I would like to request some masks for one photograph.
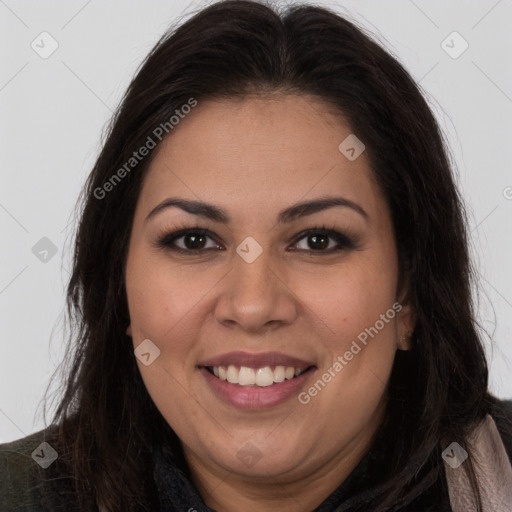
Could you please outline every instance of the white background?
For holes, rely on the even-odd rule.
[[[0,252],[0,443],[16,439],[44,428],[41,403],[49,378],[63,356],[62,314],[64,309],[64,290],[69,277],[70,243],[74,228],[72,213],[80,189],[98,154],[101,134],[138,65],[166,29],[205,2],[152,1],[85,1],[0,0],[0,231],[3,241]],[[512,289],[511,255],[512,211],[511,135],[512,131],[512,0],[447,1],[439,0],[360,0],[339,2],[319,1],[315,4],[329,6],[369,29],[405,66],[421,84],[449,140],[460,175],[460,186],[468,204],[475,261],[480,272],[479,317],[482,326],[490,333],[493,343],[486,339],[490,362],[492,391],[503,399],[512,397],[511,361]],[[469,47],[457,60],[450,57],[440,44],[455,30],[469,43]],[[45,60],[31,48],[31,44],[45,30],[59,43],[56,51]],[[44,264],[32,253],[32,248],[42,237],[49,237],[58,253]],[[460,49],[458,40],[448,44]]]

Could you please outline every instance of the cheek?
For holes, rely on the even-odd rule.
[[[323,334],[318,338],[323,345],[325,357],[316,379],[301,397],[301,403],[307,403],[313,417],[328,416],[332,421],[326,427],[326,434],[334,439],[340,437],[339,425],[344,424],[342,433],[356,432],[370,421],[384,399],[386,386],[392,367],[396,351],[396,318],[399,305],[395,303],[394,281],[385,279],[378,282],[368,272],[355,273],[331,280],[330,286],[336,289],[326,295],[317,293],[309,295],[309,304],[319,318],[317,325]]]
[[[314,279],[302,280],[303,288],[297,293],[307,298],[307,306],[314,314],[308,316],[315,319],[318,342],[322,344],[325,356],[316,383],[305,392],[304,401],[311,399],[310,404],[317,414],[323,414],[327,410],[335,417],[356,429],[358,424],[365,424],[382,399],[396,353],[396,318],[400,305],[395,303],[397,268],[394,264],[394,253],[390,250],[388,258],[383,258],[384,251],[379,251],[380,258],[369,251],[365,254],[359,252],[356,265],[347,260],[347,266],[323,275],[317,274]],[[347,421],[346,410],[353,411],[353,418]]]
[[[150,257],[133,251],[127,263],[126,284],[134,350],[143,340],[148,339],[158,347],[160,354],[147,366],[137,359],[137,364],[146,388],[156,406],[162,415],[173,428],[182,431],[192,428],[197,412],[193,406],[189,380],[194,370],[194,335],[191,331],[193,325],[198,324],[194,320],[194,309],[204,292],[204,288],[174,268],[170,272],[171,266],[160,258]]]
[[[198,272],[194,269],[182,268],[173,264],[164,256],[146,256],[135,251],[128,260],[126,276],[126,285],[130,318],[135,341],[140,341],[136,334],[163,342],[172,338],[179,337],[179,331],[185,328],[188,319],[200,310],[200,305],[206,294],[214,285],[218,278],[213,272]]]
[[[331,349],[341,350],[361,333],[378,323],[377,329],[388,338],[395,321],[396,311],[392,309],[386,317],[384,326],[380,318],[394,305],[396,289],[396,272],[392,265],[387,267],[369,257],[359,259],[356,265],[349,262],[335,270],[331,269],[323,273],[318,272],[313,275],[302,274],[295,279],[294,291],[298,297],[302,297],[310,318],[315,320],[321,338],[328,342]]]
[[[197,430],[197,425],[204,424],[205,418],[201,416],[205,408],[197,407],[200,400],[191,389],[190,373],[180,360],[180,354],[173,351],[173,367],[168,358],[168,353],[163,352],[150,366],[144,366],[138,361],[139,370],[149,396],[165,420],[178,435],[182,441],[194,442],[195,436],[190,434]]]

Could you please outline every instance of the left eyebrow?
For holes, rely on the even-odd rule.
[[[278,218],[278,223],[289,223],[299,218],[316,213],[325,209],[331,208],[336,206],[349,208],[355,211],[365,218],[366,221],[369,221],[369,216],[365,210],[358,204],[348,199],[341,197],[323,197],[307,202],[297,203],[279,213]]]
[[[367,222],[369,220],[369,216],[365,210],[358,204],[348,199],[341,197],[322,197],[317,199],[305,202],[297,203],[281,211],[278,215],[278,224],[289,223],[299,218],[307,216],[332,207],[344,207],[352,209],[364,217]],[[144,222],[146,222],[160,212],[171,207],[177,207],[191,214],[198,215],[212,220],[218,222],[226,224],[230,223],[232,219],[226,211],[219,207],[202,201],[188,200],[175,197],[170,197],[163,201],[150,211]]]

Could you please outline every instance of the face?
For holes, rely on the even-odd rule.
[[[162,415],[181,439],[189,464],[198,471],[229,472],[243,478],[284,480],[324,473],[364,453],[380,425],[386,402],[386,387],[396,349],[407,349],[407,343],[399,340],[412,329],[412,313],[397,295],[398,262],[390,213],[383,196],[373,178],[366,152],[351,160],[338,147],[352,129],[317,99],[304,96],[282,96],[201,102],[161,145],[146,175],[135,211],[126,269],[126,286],[131,324],[127,331],[135,348],[146,355],[136,360],[148,392]],[[186,203],[165,205],[168,199],[206,203],[212,208]],[[328,198],[337,199],[330,204],[314,202]],[[299,208],[298,203],[313,203]]]

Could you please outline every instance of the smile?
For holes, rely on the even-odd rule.
[[[232,384],[237,384],[241,386],[253,386],[266,387],[292,379],[301,375],[307,369],[301,368],[296,368],[292,366],[284,366],[280,365],[273,367],[268,366],[257,368],[253,368],[245,366],[240,366],[230,365],[226,367],[220,366],[207,367],[207,370],[221,380],[226,381]]]
[[[231,352],[202,361],[198,366],[206,381],[207,386],[217,398],[224,402],[241,409],[255,409],[266,408],[280,404],[298,395],[305,386],[316,367],[313,362],[275,352],[256,353],[240,352]]]

